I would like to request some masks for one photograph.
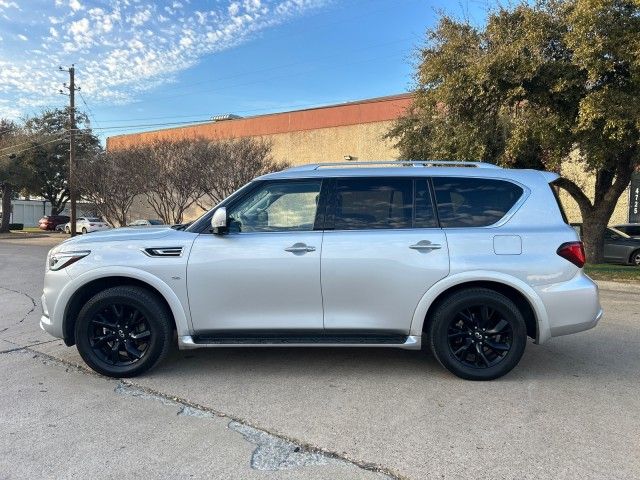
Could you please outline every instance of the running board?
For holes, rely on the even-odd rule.
[[[221,347],[387,347],[409,349],[421,349],[421,337],[396,334],[315,334],[215,334],[178,336],[178,344],[180,349],[187,349]]]

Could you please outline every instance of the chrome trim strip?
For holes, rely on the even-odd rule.
[[[396,348],[412,350],[421,350],[421,336],[408,336],[405,342],[401,344],[382,344],[378,343],[374,344],[338,344],[328,343],[324,344],[312,343],[289,343],[285,344],[279,343],[269,344],[267,343],[253,344],[248,343],[244,344],[213,344],[195,343],[192,336],[188,335],[184,336],[178,336],[178,346],[180,350],[185,350],[201,348],[216,348],[239,347],[278,347],[282,348],[291,347],[327,347],[331,348],[340,347],[348,347],[353,348],[357,347],[378,348]]]
[[[181,257],[183,252],[183,247],[148,247],[139,249],[147,256],[156,258],[167,257],[171,257],[175,258],[177,257]]]

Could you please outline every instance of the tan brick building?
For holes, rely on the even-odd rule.
[[[286,161],[293,165],[350,160],[370,161],[397,159],[398,153],[392,142],[383,138],[397,118],[405,112],[412,99],[412,94],[396,95],[315,108],[243,118],[215,121],[200,124],[141,133],[114,136],[107,139],[107,149],[118,149],[159,139],[177,139],[203,137],[211,140],[246,137],[260,137],[269,140],[273,144],[272,155],[277,160]],[[592,194],[594,183],[593,177],[585,174],[577,164],[569,163],[562,173],[586,188]],[[627,221],[629,194],[624,193],[610,223],[623,223]],[[562,199],[571,221],[580,221],[580,214],[576,203],[563,191]],[[153,217],[153,213],[140,201],[132,209],[132,217]],[[202,212],[192,208],[187,217],[195,217]]]

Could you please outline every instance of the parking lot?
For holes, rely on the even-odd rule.
[[[464,382],[442,369],[433,358],[421,352],[361,349],[216,349],[172,352],[171,358],[147,375],[123,383],[87,372],[77,352],[39,330],[39,300],[46,252],[60,236],[16,236],[0,240],[0,425],[0,478],[66,478],[88,471],[98,478],[139,476],[185,478],[294,478],[531,479],[536,478],[629,479],[640,478],[640,287],[609,283],[600,285],[605,316],[596,330],[554,339],[541,347],[530,343],[518,368],[502,379],[484,383]]]

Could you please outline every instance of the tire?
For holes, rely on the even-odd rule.
[[[498,378],[508,373],[518,364],[524,352],[527,340],[526,324],[523,315],[510,299],[495,291],[483,288],[471,288],[454,293],[439,304],[430,319],[427,335],[431,352],[441,365],[460,378],[471,380],[490,380]]]
[[[166,357],[171,348],[173,337],[173,323],[172,318],[165,304],[153,293],[143,288],[135,286],[117,286],[105,290],[92,297],[81,309],[75,325],[75,338],[78,351],[89,367],[100,374],[116,378],[123,378],[137,376],[152,368]]]
[[[82,234],[86,234],[88,233],[86,227],[82,227]]]
[[[71,232],[70,233],[70,228],[68,227],[64,227],[64,229],[65,233],[70,234]]]
[[[640,249],[635,251],[630,255],[629,263],[634,266],[640,267]]]

